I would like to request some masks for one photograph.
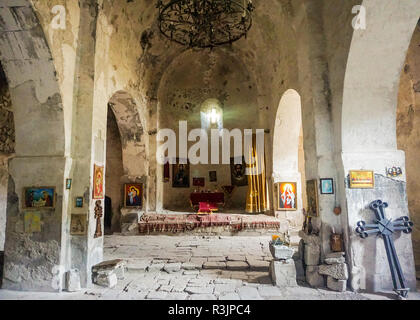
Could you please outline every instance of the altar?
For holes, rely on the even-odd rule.
[[[197,211],[200,205],[200,203],[208,203],[210,207],[214,209],[218,208],[219,205],[224,206],[225,204],[225,196],[223,192],[194,192],[190,194],[190,203],[192,208],[196,211]]]

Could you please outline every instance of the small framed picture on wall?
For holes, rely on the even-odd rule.
[[[80,208],[84,207],[83,206],[83,197],[76,197],[75,200],[75,207]]]
[[[333,179],[331,178],[323,178],[319,180],[321,181],[320,182],[321,194],[334,194],[334,190]]]
[[[66,188],[67,190],[71,189],[72,181],[72,179],[66,179]]]

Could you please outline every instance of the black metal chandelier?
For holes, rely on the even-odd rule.
[[[159,0],[156,7],[159,8],[159,26],[161,33],[171,40],[186,46],[198,48],[209,48],[232,43],[246,36],[252,25],[252,18],[251,14],[254,8],[251,0],[172,0],[165,4]]]

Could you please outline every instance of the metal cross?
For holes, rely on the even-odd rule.
[[[362,239],[366,238],[372,234],[376,234],[382,236],[384,242],[388,260],[390,267],[394,290],[400,297],[406,298],[408,294],[409,288],[406,288],[405,279],[396,252],[392,235],[397,231],[402,231],[407,234],[412,232],[413,223],[408,216],[403,216],[393,221],[386,218],[384,209],[388,207],[388,203],[377,200],[370,204],[370,209],[375,211],[376,217],[375,224],[368,224],[364,221],[358,221],[356,231]]]

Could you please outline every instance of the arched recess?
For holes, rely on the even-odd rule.
[[[118,91],[113,94],[108,103],[109,111],[112,111],[118,128],[120,141],[116,141],[117,146],[120,143],[122,150],[118,151],[122,154],[122,176],[120,171],[111,172],[108,167],[108,161],[111,160],[111,151],[107,150],[106,176],[110,178],[113,174],[111,181],[106,180],[106,195],[110,197],[109,191],[114,195],[112,200],[113,214],[114,214],[112,226],[113,231],[119,231],[119,226],[123,229],[126,224],[134,223],[139,213],[146,211],[148,207],[147,194],[149,162],[148,151],[148,136],[144,132],[144,124],[145,118],[142,116],[136,103],[130,94],[124,91]],[[125,183],[143,183],[143,194],[142,209],[132,209],[124,208],[124,196],[123,189]],[[107,135],[107,148],[109,143],[108,136],[112,123],[108,122]],[[119,166],[118,162],[110,165]],[[109,186],[109,182],[113,184]],[[120,175],[119,177],[114,175]]]
[[[14,116],[15,136],[15,156],[8,164],[11,181],[7,199],[7,220],[5,246],[5,258],[3,288],[22,290],[57,291],[61,285],[57,271],[67,263],[65,257],[67,230],[63,222],[67,220],[66,211],[68,198],[64,186],[64,177],[70,166],[69,161],[65,156],[65,141],[64,118],[61,94],[57,80],[54,63],[43,30],[29,1],[23,0],[18,2],[8,1],[0,3],[1,16],[0,31],[0,58],[8,83]],[[34,186],[55,186],[55,209],[38,209],[41,221],[41,232],[28,232],[24,226],[24,216],[29,212],[23,209],[23,188]]]
[[[354,31],[349,53],[344,81],[343,100],[341,118],[341,155],[342,159],[339,181],[345,181],[344,188],[345,192],[341,192],[341,203],[346,205],[343,211],[347,258],[350,269],[351,286],[353,290],[364,289],[371,291],[389,290],[393,287],[383,242],[380,238],[362,240],[354,233],[354,227],[359,220],[373,221],[375,215],[367,206],[374,200],[381,199],[389,203],[386,213],[387,217],[394,219],[400,216],[409,214],[406,199],[405,175],[395,178],[386,178],[385,168],[396,166],[402,168],[405,174],[405,153],[397,149],[396,128],[396,113],[399,81],[409,43],[418,20],[420,3],[418,0],[401,3],[393,1],[365,0],[362,5],[366,8],[366,29]],[[415,289],[416,285],[411,235],[402,234],[396,237],[395,244],[406,279],[408,287]],[[375,189],[350,189],[348,183],[348,170],[375,170]]]
[[[230,51],[224,48],[215,48],[211,51],[201,51],[187,50],[175,58],[166,70],[161,79],[157,95],[158,99],[157,117],[158,129],[172,129],[177,135],[178,140],[179,121],[187,121],[188,131],[202,128],[201,113],[206,109],[207,101],[219,106],[223,128],[228,130],[259,129],[258,98],[258,90],[253,73],[249,71],[248,66]],[[190,166],[190,187],[173,187],[172,174],[172,168],[170,172],[170,180],[164,180],[163,165],[157,167],[157,210],[183,211],[192,211],[189,200],[191,192],[197,189],[192,183],[192,177],[205,177],[205,189],[216,190],[221,190],[222,186],[229,185],[236,183],[236,187],[231,197],[230,203],[225,209],[240,212],[245,212],[247,190],[248,190],[247,182],[232,182],[230,164],[222,164],[222,151],[219,152],[220,160],[219,164],[198,164]],[[217,182],[210,181],[209,171],[216,171]],[[235,156],[233,138],[231,144],[231,157]],[[188,141],[188,148],[194,145],[197,141]],[[177,148],[177,157],[179,157],[179,148]],[[209,153],[209,163],[211,159],[211,153]]]
[[[300,226],[303,222],[302,208],[304,203],[305,185],[304,161],[303,144],[302,127],[301,98],[297,91],[290,89],[285,92],[281,98],[278,108],[275,121],[273,137],[273,183],[284,182],[297,182],[297,188],[296,193],[297,211],[284,211],[278,210],[279,204],[279,198],[275,194],[273,200],[274,208],[276,215],[282,219],[287,220],[292,226]]]

